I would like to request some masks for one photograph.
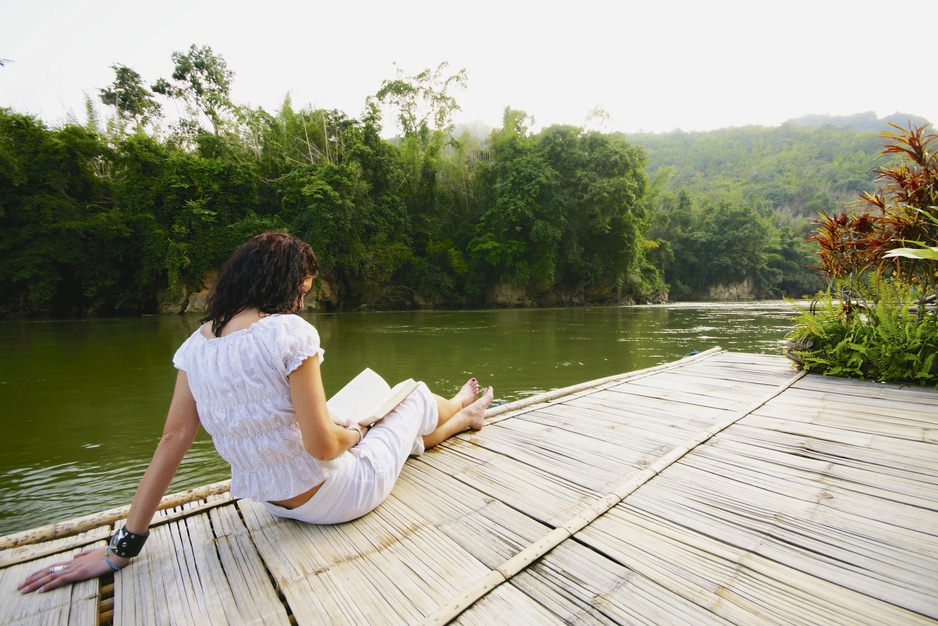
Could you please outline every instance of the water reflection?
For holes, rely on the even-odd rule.
[[[6,434],[0,442],[0,535],[128,503],[159,439],[175,376],[171,361],[175,349],[198,325],[196,318],[173,316],[56,321],[0,321],[0,402]],[[322,371],[327,390],[335,390],[368,365],[393,382],[408,377],[420,378],[441,393],[454,393],[469,376],[477,376],[483,385],[495,385],[498,401],[508,401],[597,378],[660,364],[717,345],[735,351],[781,353],[780,342],[791,326],[794,309],[785,302],[745,304],[693,304],[653,306],[471,311],[311,314],[307,317],[319,330],[326,353]],[[202,432],[170,490],[176,491],[224,479],[229,473]]]

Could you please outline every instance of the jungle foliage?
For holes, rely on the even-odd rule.
[[[455,130],[452,119],[459,107],[454,92],[466,85],[465,71],[449,72],[446,65],[384,81],[356,119],[338,111],[295,107],[288,96],[274,113],[233,103],[229,92],[235,75],[211,48],[194,46],[171,55],[173,73],[148,85],[132,68],[114,65],[114,81],[97,94],[110,113],[103,124],[89,100],[87,123],[50,127],[34,117],[0,108],[0,313],[54,314],[154,312],[161,302],[184,302],[240,242],[263,228],[284,228],[310,241],[319,255],[328,292],[319,296],[330,307],[486,306],[497,302],[496,293],[505,287],[532,303],[620,302],[705,297],[711,285],[747,282],[762,296],[813,294],[820,285],[802,223],[812,211],[837,209],[841,199],[869,190],[867,150],[880,145],[874,134],[798,129],[729,131],[689,138],[683,135],[630,137],[572,126],[552,126],[535,131],[527,113],[506,108],[502,126],[481,137]],[[396,138],[384,139],[384,124],[396,126]],[[179,118],[165,118],[165,110],[184,110]]]

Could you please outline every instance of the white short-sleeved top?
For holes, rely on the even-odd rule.
[[[305,450],[291,400],[288,375],[310,356],[323,357],[319,334],[313,326],[299,316],[284,314],[262,318],[247,328],[223,337],[207,339],[198,328],[178,349],[173,360],[175,367],[186,372],[190,389],[196,401],[201,423],[212,438],[217,451],[231,466],[232,475],[230,491],[233,496],[261,501],[286,499],[304,492],[323,481],[331,473],[330,462],[319,462]]]

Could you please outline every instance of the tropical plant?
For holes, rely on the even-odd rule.
[[[789,356],[807,371],[830,375],[884,381],[938,385],[938,317],[932,315],[918,316],[915,311],[918,306],[908,304],[912,297],[907,288],[895,282],[883,283],[878,293],[873,293],[864,288],[854,299],[864,302],[865,306],[846,306],[829,291],[818,298],[810,309],[802,312],[798,317],[795,329],[788,337],[790,343]]]
[[[938,138],[926,128],[911,125],[897,133],[884,133],[888,142],[882,154],[898,157],[898,161],[875,170],[880,187],[875,193],[863,193],[860,212],[820,216],[814,240],[818,245],[820,264],[840,302],[836,306],[829,290],[822,312],[803,315],[789,338],[792,342],[791,356],[806,369],[834,375],[849,375],[887,380],[912,380],[938,384],[935,356],[938,351],[938,311],[934,305],[938,297],[938,237],[938,160],[930,147]]]

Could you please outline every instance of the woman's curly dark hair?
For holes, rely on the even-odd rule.
[[[213,334],[218,337],[227,323],[239,312],[252,307],[266,314],[298,312],[303,294],[302,285],[307,276],[316,276],[319,270],[319,264],[309,244],[287,233],[279,231],[268,231],[255,236],[236,250],[221,269],[212,292],[207,301],[207,313],[202,322],[211,321]]]

